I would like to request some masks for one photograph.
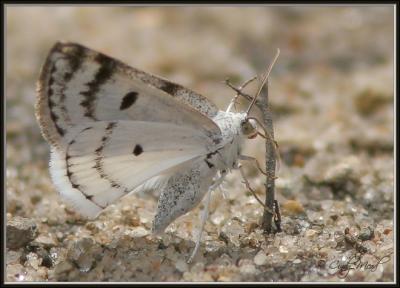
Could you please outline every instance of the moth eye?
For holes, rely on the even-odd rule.
[[[246,120],[241,123],[241,130],[242,134],[246,136],[250,139],[251,139],[257,136],[257,129],[256,125],[254,121],[252,123],[251,118],[250,120]]]
[[[244,121],[243,123],[242,121],[241,127],[242,133],[245,135],[247,135],[251,133],[252,129],[252,127],[250,123],[248,122],[250,121]]]

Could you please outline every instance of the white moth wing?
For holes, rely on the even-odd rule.
[[[36,115],[43,134],[50,144],[57,149],[63,149],[67,143],[64,138],[70,128],[83,123],[101,121],[134,120],[172,123],[189,127],[196,130],[204,130],[206,134],[217,142],[220,142],[220,131],[217,125],[210,119],[218,113],[218,108],[206,98],[182,86],[144,72],[129,66],[119,61],[78,44],[70,43],[56,43],[50,52],[42,69],[38,83],[38,99],[36,105]]]
[[[168,175],[180,165],[203,158],[209,152],[208,148],[213,145],[211,140],[199,131],[169,123],[163,123],[136,121],[100,121],[74,127],[65,137],[68,142],[65,152],[52,148],[50,170],[53,181],[60,192],[75,208],[79,212],[84,215],[93,218],[111,203],[135,190],[139,186],[159,175]]]

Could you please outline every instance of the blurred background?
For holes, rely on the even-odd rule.
[[[310,221],[323,221],[326,229],[343,230],[345,226],[370,227],[383,230],[393,226],[393,157],[394,11],[392,6],[323,7],[304,6],[214,7],[73,7],[51,6],[40,7],[6,6],[6,132],[7,220],[11,221],[18,217],[33,219],[40,235],[44,235],[55,242],[46,251],[57,248],[58,254],[66,257],[68,234],[79,238],[85,226],[76,224],[77,215],[65,207],[51,183],[48,172],[49,147],[42,137],[34,115],[35,91],[40,68],[53,44],[59,40],[77,42],[121,60],[134,67],[169,79],[207,96],[224,111],[234,94],[223,82],[228,77],[237,85],[266,69],[278,47],[281,53],[270,77],[269,99],[274,116],[275,138],[279,144],[282,161],[276,182],[278,198],[283,206],[284,219],[305,214]],[[257,223],[262,214],[262,208],[240,183],[239,174],[235,172],[227,179],[228,201],[216,192],[207,229],[220,235],[226,225],[242,231],[244,223]],[[79,280],[102,277],[51,271],[62,261],[56,259],[47,266],[38,253],[21,248],[8,251],[7,279],[11,281],[26,280]],[[288,281],[327,280],[327,275],[307,276],[289,273],[285,276],[264,273],[268,267],[253,263],[255,274],[232,273],[224,279],[238,281],[284,280]],[[151,280],[207,280],[207,274],[184,266],[176,269],[166,276],[154,276]],[[143,220],[156,206],[156,198],[135,207],[142,227],[148,230],[152,220]],[[387,281],[393,278],[393,270],[386,268],[374,273],[353,276],[356,280]],[[256,156],[263,164],[264,146],[262,139],[246,143],[246,154]],[[249,179],[263,198],[263,179],[251,164],[245,166]],[[184,215],[171,230],[179,234],[178,227],[186,227],[196,217]],[[130,274],[107,279],[144,280],[139,276]],[[339,215],[354,215],[332,221],[331,217],[336,210]],[[231,234],[224,232],[233,244],[240,233]],[[291,260],[282,254],[277,258],[283,262]],[[181,238],[191,239],[190,231]],[[32,256],[39,264],[32,266]],[[109,212],[107,222],[115,215]],[[250,86],[248,94],[255,90]],[[242,109],[248,104],[242,101]],[[249,254],[258,253],[258,248]]]

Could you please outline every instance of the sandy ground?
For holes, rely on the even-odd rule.
[[[68,8],[64,7],[15,7],[6,8],[7,23],[6,32],[6,124],[7,230],[6,281],[342,281],[394,281],[393,213],[394,207],[393,106],[393,8],[388,7],[141,7]],[[209,218],[199,252],[191,265],[185,262],[194,246],[195,230],[199,225],[202,205],[170,225],[164,234],[158,237],[151,235],[151,225],[157,202],[155,195],[132,195],[106,209],[95,221],[87,221],[65,205],[52,184],[48,170],[49,147],[41,135],[34,114],[35,86],[40,68],[51,46],[58,40],[78,42],[113,56],[135,67],[174,80],[206,96],[224,110],[234,93],[222,83],[227,76],[237,84],[264,70],[279,46],[282,52],[270,79],[270,103],[274,113],[275,137],[279,144],[282,161],[276,182],[276,192],[282,208],[282,233],[264,236],[259,225],[263,209],[242,184],[237,170],[230,174],[224,186],[227,191],[226,200],[218,190],[213,195]],[[247,176],[260,197],[264,199],[263,178],[253,166],[245,164]],[[255,156],[264,163],[264,143],[259,139],[246,142],[246,154]]]

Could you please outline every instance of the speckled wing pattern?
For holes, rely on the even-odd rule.
[[[203,96],[179,85],[128,66],[110,57],[75,43],[56,43],[50,52],[42,69],[38,83],[38,97],[36,105],[36,114],[43,136],[51,145],[50,171],[53,181],[60,192],[81,214],[93,218],[104,208],[152,179],[173,179],[172,175],[181,167],[200,162],[206,155],[214,150],[221,141],[221,132],[218,126],[210,119],[218,113],[217,107]],[[166,180],[167,186],[168,190],[173,180]]]
[[[163,190],[158,201],[157,213],[153,223],[153,230],[155,233],[159,233],[163,232],[165,228],[177,218],[195,208],[201,201],[211,185],[218,169],[209,165],[204,161],[193,161],[187,169],[179,171],[170,177]]]

